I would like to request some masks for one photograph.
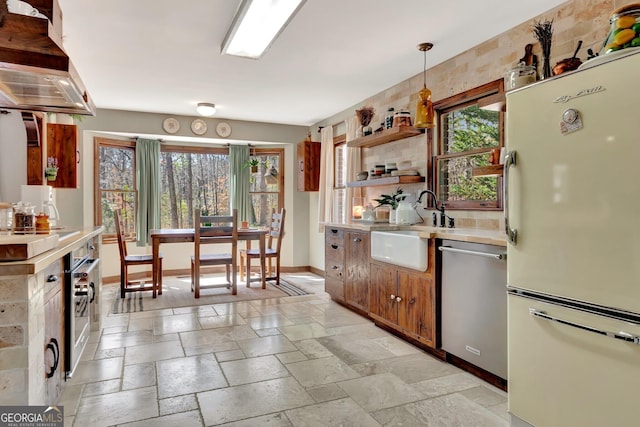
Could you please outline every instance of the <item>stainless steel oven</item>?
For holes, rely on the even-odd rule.
[[[72,376],[88,341],[91,328],[91,321],[96,300],[96,288],[99,284],[99,270],[98,265],[100,260],[93,258],[93,247],[90,242],[69,253],[65,258],[66,287],[65,292],[65,325],[66,329],[65,352],[65,366],[67,379]]]

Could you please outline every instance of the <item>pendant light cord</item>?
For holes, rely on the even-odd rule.
[[[424,88],[426,88],[426,64],[427,66],[426,57],[426,50],[424,50],[423,53],[424,58],[423,73],[423,80]]]

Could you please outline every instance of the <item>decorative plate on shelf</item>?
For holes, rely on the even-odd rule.
[[[177,133],[180,129],[180,125],[178,121],[174,118],[167,118],[163,121],[162,125],[163,129],[166,133],[173,134]]]
[[[206,133],[207,131],[207,124],[201,119],[194,119],[191,124],[191,129],[194,134],[198,135],[202,135]]]
[[[231,127],[228,123],[224,122],[219,122],[216,126],[216,133],[221,137],[225,138],[231,135],[231,131],[232,133]]]

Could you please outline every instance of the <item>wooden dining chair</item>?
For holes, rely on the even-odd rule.
[[[280,282],[280,262],[281,246],[284,233],[284,224],[286,211],[283,207],[278,214],[273,208],[268,232],[265,251],[265,257],[267,261],[267,265],[266,280],[275,280],[278,286]],[[261,254],[259,249],[240,249],[240,279],[245,281],[245,266],[246,268],[246,284],[248,288],[251,281],[262,279],[251,279],[251,260],[260,258]],[[272,266],[272,261],[275,257],[275,275]]]
[[[155,299],[157,289],[154,289],[153,282],[153,278],[150,284],[146,284],[142,283],[137,285],[129,281],[128,276],[128,269],[130,266],[153,265],[153,255],[128,255],[126,243],[123,233],[123,226],[121,222],[121,214],[120,210],[114,210],[116,231],[120,256],[120,284],[121,298],[125,298],[125,293],[129,292],[144,291],[152,290]],[[161,274],[158,280],[158,289],[162,288],[162,279]],[[162,271],[162,256],[160,253],[159,258],[159,263],[160,271]]]
[[[238,239],[237,224],[237,209],[234,209],[231,216],[202,216],[200,209],[196,209],[194,224],[195,231],[194,240],[194,254],[191,258],[191,289],[194,294],[195,298],[200,298],[200,290],[208,288],[225,287],[232,289],[232,295],[237,295],[237,243]],[[200,284],[201,266],[214,266],[217,265],[225,265],[227,282],[223,284],[209,285],[204,286]],[[202,246],[210,244],[231,244],[231,252],[221,253],[202,253]]]

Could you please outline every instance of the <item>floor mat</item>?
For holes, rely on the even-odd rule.
[[[267,281],[267,283],[280,290],[286,293],[290,296],[308,295],[309,293],[302,289],[286,281],[281,278],[278,286],[275,281]]]

